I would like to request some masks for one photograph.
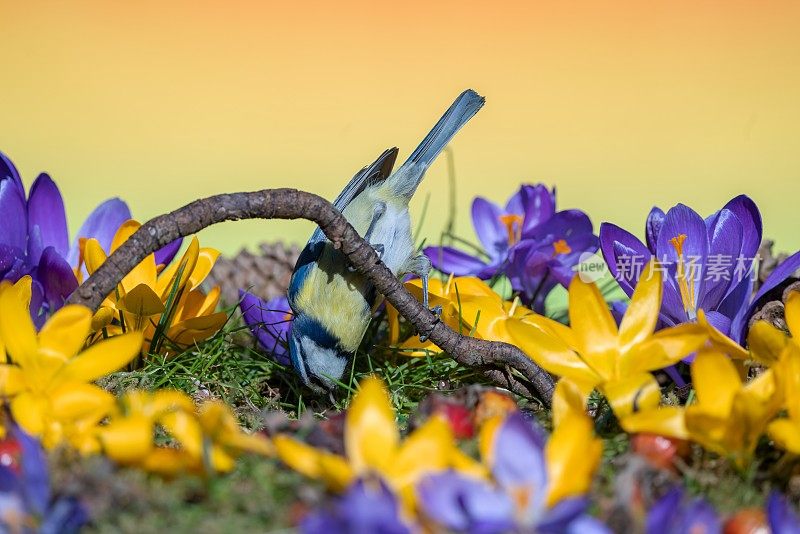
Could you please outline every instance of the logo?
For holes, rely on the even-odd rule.
[[[608,269],[604,259],[599,255],[595,253],[584,252],[579,258],[579,263],[572,268],[581,280],[586,283],[594,283],[606,276]]]

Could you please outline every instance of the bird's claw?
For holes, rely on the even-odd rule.
[[[437,305],[432,308],[429,308],[429,311],[435,315],[437,322],[440,318],[443,310],[441,305]],[[429,339],[428,335],[420,334],[419,338],[420,342],[425,342]]]

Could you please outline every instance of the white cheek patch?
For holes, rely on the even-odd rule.
[[[301,342],[303,347],[303,352],[306,358],[306,367],[309,374],[314,376],[332,388],[335,380],[340,380],[344,374],[348,361],[346,358],[341,357],[335,349],[325,348],[320,347],[311,339],[304,337]]]

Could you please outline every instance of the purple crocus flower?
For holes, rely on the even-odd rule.
[[[260,345],[279,363],[283,365],[290,365],[290,360],[288,352],[288,337],[291,326],[292,316],[291,309],[285,295],[266,301],[244,290],[239,291],[240,299],[239,306],[246,324]]]
[[[15,439],[20,445],[20,455],[19,472],[5,465],[0,465],[0,532],[34,532],[28,528],[32,524],[37,524],[39,533],[69,533],[78,532],[89,519],[86,511],[76,499],[62,497],[52,498],[46,456],[39,442],[19,429],[15,424],[10,427],[11,439]]]
[[[493,484],[450,471],[430,475],[421,481],[417,489],[419,506],[427,517],[449,530],[458,532],[487,533],[505,532],[514,530],[544,532],[610,532],[602,523],[586,514],[588,500],[583,497],[567,497],[549,508],[546,502],[548,479],[544,449],[546,439],[543,431],[534,423],[518,412],[507,417],[498,430],[495,440],[493,459],[490,468],[495,483]]]
[[[717,534],[722,532],[722,523],[713,508],[708,502],[701,498],[689,500],[685,499],[683,489],[676,486],[654,504],[648,514],[646,522],[646,533],[651,534],[677,534],[690,533]]]
[[[767,517],[772,533],[777,534],[800,534],[800,516],[794,511],[786,498],[778,492],[774,491],[769,496],[766,507]]]
[[[364,533],[406,534],[412,531],[400,517],[398,500],[381,480],[358,480],[346,492],[327,508],[316,511],[305,518],[301,525],[301,531],[306,534],[335,534]]]
[[[78,284],[75,273],[80,266],[80,244],[83,239],[96,237],[105,251],[109,252],[114,235],[119,227],[132,216],[128,207],[121,199],[113,198],[102,203],[90,214],[70,245],[63,199],[57,186],[47,173],[40,174],[32,185],[27,198],[19,173],[9,158],[0,152],[0,212],[4,218],[0,228],[0,280],[16,281],[27,274],[33,278],[31,312],[37,326],[41,326],[47,315],[61,307]],[[168,245],[155,254],[159,263],[169,263],[181,245],[181,239]]]
[[[695,320],[700,309],[704,311],[708,320],[713,326],[740,344],[744,338],[748,319],[752,314],[755,301],[784,280],[800,267],[800,253],[791,257],[767,279],[753,298],[755,260],[762,236],[762,228],[760,212],[753,201],[743,194],[730,201],[721,209],[704,220],[692,209],[682,204],[678,204],[665,213],[658,208],[653,208],[646,221],[646,244],[628,232],[610,223],[604,223],[600,229],[600,241],[603,255],[610,271],[627,294],[631,295],[640,277],[647,275],[642,267],[652,258],[657,258],[665,269],[662,307],[660,317],[663,327]]]
[[[481,197],[474,198],[472,209],[473,226],[485,254],[485,258],[451,247],[427,247],[424,252],[437,270],[458,276],[473,275],[485,280],[504,273],[510,278],[513,288],[521,293],[522,300],[538,311],[543,311],[544,298],[557,283],[568,285],[573,275],[572,267],[577,264],[582,253],[595,251],[598,245],[596,236],[592,235],[592,224],[587,215],[577,210],[556,211],[555,190],[549,190],[542,184],[523,186],[511,197],[503,208]]]

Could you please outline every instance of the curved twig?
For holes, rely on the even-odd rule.
[[[70,296],[69,302],[85,305],[95,311],[106,296],[113,291],[122,278],[148,255],[176,239],[194,234],[211,225],[224,221],[259,218],[266,219],[306,219],[316,223],[331,242],[344,253],[355,268],[370,280],[375,287],[419,333],[425,335],[460,363],[481,369],[496,384],[528,397],[536,396],[549,406],[554,388],[552,377],[540,368],[518,348],[510,344],[476,339],[458,334],[440,321],[415,298],[380,260],[373,248],[361,238],[340,212],[330,203],[317,195],[293,189],[268,189],[260,191],[217,195],[195,201],[174,211],[148,221],[108,258],[103,265]]]

